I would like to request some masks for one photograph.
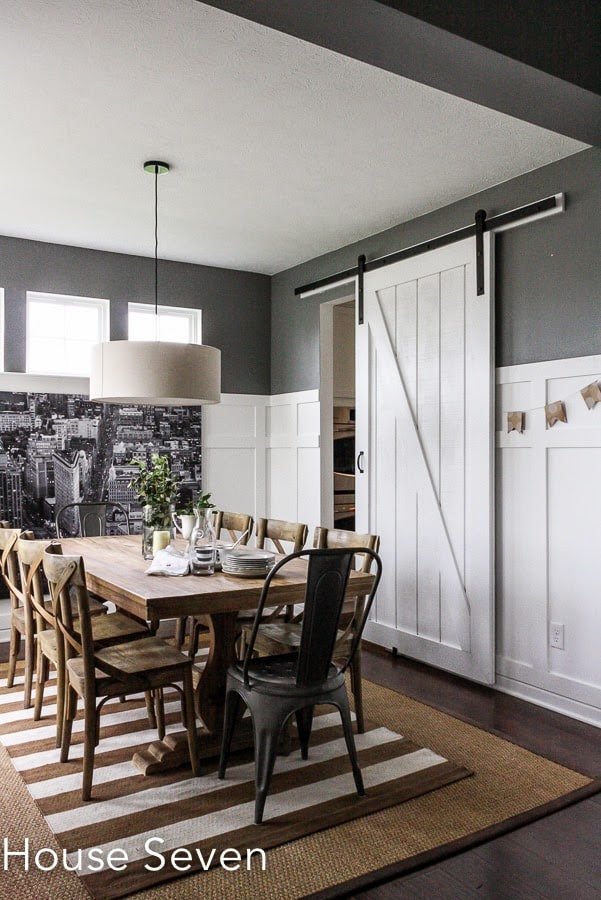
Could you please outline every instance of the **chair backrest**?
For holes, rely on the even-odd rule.
[[[277,563],[267,577],[262,591],[244,661],[244,682],[249,683],[248,670],[254,651],[254,645],[268,596],[270,584],[281,569],[295,559],[305,558],[309,561],[296,675],[297,686],[307,686],[325,681],[331,663],[337,638],[337,630],[355,552],[355,548],[304,550],[290,555]],[[345,671],[355,654],[381,578],[382,564],[379,555],[369,548],[360,548],[376,566],[376,573],[350,648],[340,671]]]
[[[315,528],[313,546],[320,549],[329,548],[367,548],[378,553],[380,544],[380,537],[372,534],[362,534],[352,531],[327,528],[319,526]],[[369,555],[365,555],[358,566],[358,570],[365,573],[369,572],[372,564],[372,559]]]
[[[22,533],[20,529],[0,527],[0,569],[3,580],[9,592],[11,603],[11,608],[15,609],[26,604],[22,589],[18,560],[16,549],[17,542]]]
[[[224,530],[232,542],[237,541],[241,535],[245,535],[240,542],[241,545],[246,545],[252,534],[254,521],[252,516],[248,514],[223,511],[216,511],[214,518],[214,526],[217,539],[220,539]]]
[[[67,556],[56,554],[51,546],[44,552],[43,569],[49,585],[55,611],[57,626],[65,642],[65,655],[67,659],[81,655],[84,665],[84,677],[89,684],[93,684],[95,668],[93,636],[88,594],[86,585],[83,558],[79,556]],[[78,615],[78,631],[74,628],[71,595],[76,599]]]
[[[23,534],[17,541],[16,548],[19,564],[23,594],[26,602],[30,604],[33,612],[37,618],[39,631],[47,628],[56,629],[56,622],[55,611],[52,605],[48,607],[45,602],[45,589],[42,565],[46,549],[51,548],[50,552],[61,553],[60,545],[53,541],[28,539]]]
[[[289,552],[284,548],[282,541],[293,544],[291,552],[296,553],[304,549],[308,534],[308,528],[306,524],[273,519],[258,518],[256,526],[256,548],[264,549],[266,540],[270,540],[276,551],[281,554]]]
[[[93,503],[89,502],[78,502],[65,505],[57,512],[55,520],[57,538],[77,536],[84,537],[104,536],[106,532],[107,517],[111,517],[115,527],[120,533],[129,534],[130,530],[129,516],[126,510],[120,503],[112,502]]]

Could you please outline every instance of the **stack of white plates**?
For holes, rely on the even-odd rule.
[[[222,558],[222,569],[224,573],[241,577],[256,578],[265,577],[269,572],[275,563],[275,554],[266,551],[249,548],[232,550],[225,553]]]

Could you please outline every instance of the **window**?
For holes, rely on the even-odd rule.
[[[89,376],[91,347],[95,344],[107,340],[109,335],[109,300],[27,292],[27,353],[26,368],[28,373],[77,376]]]
[[[189,343],[202,343],[201,322],[201,314],[200,310],[172,307],[159,306],[157,316],[153,305],[130,303],[128,311],[128,340],[147,341],[159,340],[168,342]]]

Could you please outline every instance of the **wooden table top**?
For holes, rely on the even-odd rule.
[[[103,599],[112,601],[119,607],[148,620],[252,609],[256,607],[265,579],[238,578],[220,572],[210,576],[151,576],[144,574],[150,563],[141,556],[141,536],[113,536],[109,537],[75,538],[61,539],[60,544],[65,555],[83,556],[89,590]],[[305,591],[307,563],[303,560],[293,560],[270,584],[270,597],[278,603],[291,603],[303,601]],[[353,595],[369,592],[374,576],[352,571],[347,592]]]

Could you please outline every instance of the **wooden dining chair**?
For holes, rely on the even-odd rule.
[[[252,516],[248,514],[223,511],[220,510],[215,512],[214,523],[215,534],[218,540],[223,539],[223,532],[225,532],[229,541],[236,542],[241,538],[240,545],[247,545],[248,541],[252,535],[253,525],[254,520]]]
[[[267,622],[261,624],[256,638],[255,649],[261,654],[269,655],[286,654],[298,649],[301,641],[303,612],[289,621]],[[364,548],[377,553],[381,539],[376,535],[322,527],[316,527],[314,535],[314,549],[343,549]],[[362,620],[366,596],[347,597],[342,607],[333,656],[335,660],[346,656],[355,638],[358,626]],[[350,662],[351,688],[354,699],[358,733],[364,733],[365,728],[362,687],[361,645],[359,645]],[[373,558],[368,553],[360,554],[356,553],[355,558],[355,568],[364,573],[369,573]]]
[[[223,540],[225,534],[232,543],[239,541],[241,546],[247,545],[252,533],[254,521],[252,515],[218,510],[214,512],[213,524],[217,540]],[[207,627],[202,617],[194,617],[192,621],[189,654],[193,659],[198,650],[199,635]],[[180,617],[177,622],[175,636],[175,645],[182,649],[185,639],[188,617]]]
[[[308,527],[305,523],[291,522],[277,519],[257,518],[255,544],[258,549],[271,549],[282,555],[299,552],[304,548],[308,534]],[[246,641],[254,620],[255,610],[246,610],[240,612],[238,616],[238,625],[240,629],[239,650],[239,657],[244,657]],[[272,609],[264,610],[263,622],[290,621],[294,615],[294,605],[283,605]]]
[[[308,534],[308,528],[306,524],[275,519],[257,518],[255,546],[260,549],[268,549],[270,545],[278,554],[284,554],[298,552],[304,548]]]
[[[35,618],[31,606],[22,590],[16,546],[19,538],[23,533],[20,528],[14,529],[3,525],[0,529],[0,566],[2,577],[8,591],[10,600],[10,636],[7,687],[13,687],[17,662],[23,640],[25,645],[24,682],[24,709],[30,708],[35,662]]]
[[[76,714],[78,697],[83,698],[85,720],[82,800],[91,800],[95,751],[100,739],[100,712],[108,699],[142,692],[160,692],[168,686],[177,689],[182,699],[182,718],[187,729],[189,754],[193,775],[200,774],[192,679],[192,660],[154,635],[111,646],[99,646],[95,639],[83,558],[58,555],[45,551],[43,565],[55,605],[57,625],[65,645],[67,694],[61,744],[61,762],[68,762],[73,722]],[[78,619],[73,618],[72,597],[77,603]]]
[[[19,559],[23,592],[36,616],[37,665],[34,718],[37,722],[41,717],[45,689],[52,665],[56,671],[57,689],[57,746],[60,746],[63,723],[66,678],[65,673],[65,652],[64,643],[57,624],[56,606],[52,597],[44,594],[43,563],[45,553],[61,554],[60,543],[41,540],[28,540],[19,538],[17,542],[17,554]],[[94,639],[100,647],[147,637],[149,633],[146,625],[119,613],[108,614],[106,607],[96,599],[89,599],[89,611]],[[152,697],[148,694],[147,705],[152,727],[157,727]],[[78,611],[74,600],[70,610],[75,630],[79,628]]]
[[[242,702],[250,709],[255,737],[255,823],[260,824],[274,766],[280,736],[287,721],[295,713],[303,758],[307,760],[314,707],[321,704],[331,704],[338,708],[358,794],[365,793],[356,751],[344,675],[358,649],[362,632],[381,577],[382,565],[377,554],[367,548],[365,553],[376,566],[374,581],[347,653],[339,666],[332,661],[340,617],[354,554],[352,548],[306,550],[281,559],[268,575],[262,591],[243,662],[235,663],[228,669],[223,737],[218,777],[224,779],[234,730],[240,716]],[[254,652],[272,580],[290,561],[299,558],[308,559],[307,582],[299,645],[289,654],[255,658]]]

